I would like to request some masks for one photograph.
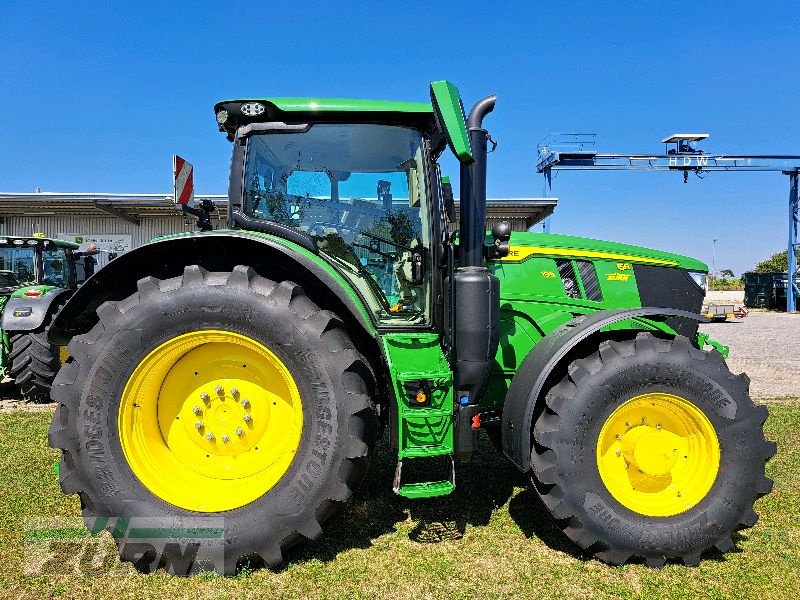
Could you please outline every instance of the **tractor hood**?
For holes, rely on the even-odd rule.
[[[708,266],[701,261],[682,255],[631,245],[586,238],[556,234],[540,233],[514,232],[511,237],[509,255],[501,260],[505,262],[520,262],[531,256],[545,256],[569,258],[585,258],[597,260],[609,260],[667,267],[674,267],[690,271],[708,273]]]

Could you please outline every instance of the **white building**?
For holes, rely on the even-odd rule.
[[[46,193],[14,193],[0,192],[0,236],[30,236],[38,232],[49,237],[74,241],[82,245],[83,250],[92,242],[101,250],[100,265],[106,264],[110,253],[118,254],[145,244],[156,236],[196,230],[194,218],[185,216],[176,208],[171,195],[159,194]],[[227,196],[210,195],[206,196],[196,196],[196,200],[211,199],[220,209],[212,219],[215,227],[224,225],[227,218]]]

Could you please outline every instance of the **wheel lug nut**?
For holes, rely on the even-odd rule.
[[[248,423],[250,422],[252,418],[250,414],[245,414],[243,418],[244,421]]]
[[[204,426],[202,422],[198,421],[195,424],[195,428],[199,430],[203,428]]]
[[[241,405],[245,408],[248,408],[250,405],[250,401],[246,398],[241,401]]]
[[[622,440],[623,438],[624,437],[620,434],[617,434],[616,437],[617,440]]]
[[[662,425],[660,424],[656,424],[656,429],[660,429],[658,430],[662,429]]]
[[[212,432],[210,432],[206,434],[206,438],[208,441],[212,441],[214,438],[214,436]]]
[[[228,443],[230,439],[228,435],[223,435],[221,439],[222,442],[224,443]]]
[[[196,415],[200,415],[201,413],[202,412],[200,407],[199,406],[195,406],[193,409],[193,413]]]
[[[236,434],[239,436],[243,435],[244,431],[241,427],[238,427],[236,430]]]
[[[616,450],[616,454],[617,456],[621,456],[622,452],[621,454],[621,450]]]
[[[230,392],[232,396],[237,396],[239,392],[237,388],[235,387],[233,388],[231,388]]]
[[[641,423],[644,425],[647,423],[647,419],[646,417],[642,417]]]
[[[221,395],[222,394],[224,393],[224,389],[221,385],[217,385],[215,389],[216,393]]]
[[[633,425],[631,423],[626,421],[625,425],[627,425],[625,426],[629,428]]]
[[[203,391],[200,395],[201,400],[205,401],[206,403],[209,399],[210,398],[208,393],[204,392]]]

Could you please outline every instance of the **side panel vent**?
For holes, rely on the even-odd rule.
[[[581,295],[572,261],[568,260],[556,260],[556,262],[558,269],[567,297],[572,298],[579,299]]]
[[[578,270],[582,281],[587,300],[598,302],[602,302],[602,292],[600,288],[598,279],[595,267],[593,263],[588,261],[577,261]]]

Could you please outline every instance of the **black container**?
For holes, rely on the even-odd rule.
[[[763,308],[775,310],[786,310],[787,301],[788,279],[787,273],[772,272],[768,273],[744,273],[743,278],[745,290],[744,304],[750,308]],[[795,280],[800,286],[800,276]]]

